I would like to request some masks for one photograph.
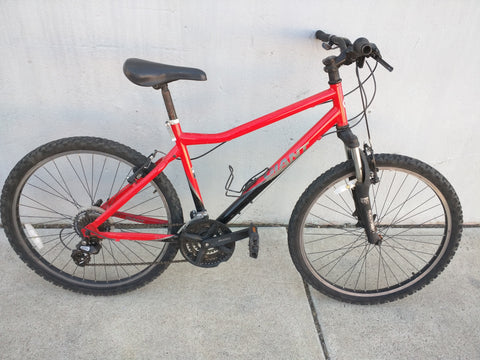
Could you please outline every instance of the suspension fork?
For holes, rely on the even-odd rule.
[[[337,136],[344,142],[347,154],[347,158],[352,160],[354,164],[356,183],[352,190],[352,194],[355,205],[355,214],[359,221],[359,225],[364,228],[369,243],[374,244],[379,244],[383,238],[379,235],[375,225],[369,193],[371,183],[370,176],[370,166],[367,156],[364,151],[360,150],[358,139],[353,133],[348,125],[343,127],[337,127]]]

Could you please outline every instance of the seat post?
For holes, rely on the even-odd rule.
[[[176,112],[174,106],[172,98],[167,84],[166,83],[161,85],[160,84],[161,91],[162,89],[162,94],[165,104],[169,118],[169,120],[176,120],[177,118]]]

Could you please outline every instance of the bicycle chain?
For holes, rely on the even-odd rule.
[[[131,263],[118,263],[96,264],[87,264],[83,265],[86,267],[91,266],[140,266],[144,265],[161,264],[166,264],[179,263],[188,262],[188,260],[184,259],[181,260],[163,261],[143,262]],[[185,223],[178,223],[176,224],[170,224],[169,225],[164,227],[175,227],[179,226],[181,227],[185,225]],[[167,242],[169,241],[165,241],[163,242]]]

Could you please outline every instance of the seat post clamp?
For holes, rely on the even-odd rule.
[[[168,120],[165,122],[165,126],[166,126],[169,133],[173,142],[177,141],[176,140],[176,138],[173,132],[172,127],[174,125],[179,124],[179,119],[171,119],[173,120]]]

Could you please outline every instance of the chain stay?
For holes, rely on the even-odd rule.
[[[187,262],[187,260],[183,259],[182,260],[162,261],[145,262],[129,263],[117,263],[95,264],[86,264],[81,267],[109,266],[107,267],[115,266],[140,266],[144,265],[161,264],[165,264],[178,263]],[[182,226],[186,224],[184,223],[176,223],[170,224],[170,223],[164,226],[165,228],[169,227],[173,227]],[[165,241],[159,240],[160,241],[166,243],[172,243],[174,242],[169,239],[167,240],[163,240]],[[173,236],[176,234],[172,234]],[[108,240],[112,240],[114,239],[110,239]]]
[[[84,267],[95,266],[138,266],[146,265],[159,264],[163,264],[180,263],[187,262],[187,260],[183,259],[182,260],[162,261],[147,262],[129,263],[117,263],[97,264],[88,264],[84,265]]]

